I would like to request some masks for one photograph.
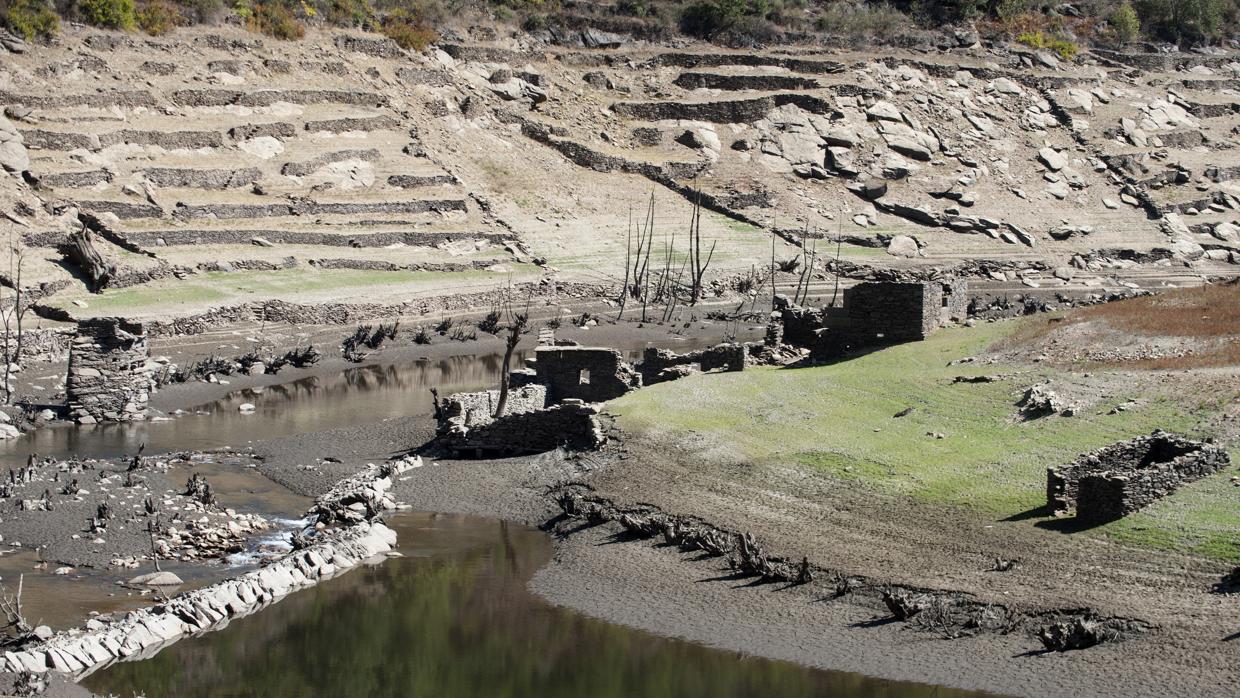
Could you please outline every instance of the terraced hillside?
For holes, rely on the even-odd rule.
[[[167,318],[258,300],[400,305],[397,314],[430,312],[455,295],[482,301],[502,286],[527,283],[546,296],[613,297],[624,277],[630,226],[640,224],[653,193],[657,246],[683,258],[693,204],[703,203],[702,238],[717,248],[709,272],[715,293],[727,295],[739,277],[792,257],[805,242],[817,250],[815,287],[832,286],[836,270],[850,279],[953,273],[972,277],[981,296],[1094,292],[1188,284],[1236,273],[1240,259],[1240,61],[1233,55],[1089,54],[1072,66],[1041,53],[980,45],[940,52],[871,54],[808,48],[738,53],[698,45],[676,51],[635,41],[588,50],[545,46],[527,36],[448,43],[417,56],[371,34],[323,33],[289,44],[225,28],[186,30],[158,40],[83,30],[54,45],[7,56],[0,73],[0,99],[30,158],[27,173],[4,179],[5,226],[20,234],[28,247],[21,284],[39,284],[43,312]],[[59,247],[84,224],[117,273],[98,296]]]

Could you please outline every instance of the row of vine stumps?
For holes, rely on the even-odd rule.
[[[827,589],[829,598],[849,597],[851,601],[886,611],[888,615],[879,619],[906,623],[909,627],[953,640],[990,632],[1004,634],[1022,631],[1036,636],[1047,651],[1079,650],[1149,632],[1154,626],[1137,619],[1101,616],[1089,609],[1057,609],[1042,611],[1018,611],[1002,605],[980,602],[966,593],[918,588],[886,583],[813,564],[806,556],[787,558],[768,554],[751,533],[722,529],[695,517],[669,514],[652,505],[621,506],[595,493],[587,484],[567,484],[552,488],[549,493],[563,513],[546,524],[549,529],[566,536],[588,527],[613,523],[624,529],[623,535],[640,541],[662,537],[666,543],[686,552],[699,551],[711,557],[726,557],[729,566],[737,576],[754,577],[761,583],[780,583],[792,586],[816,584]],[[995,571],[1012,569],[1012,561],[997,561]]]

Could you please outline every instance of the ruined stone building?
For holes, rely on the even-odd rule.
[[[508,399],[503,416],[494,417],[499,398],[499,390],[454,394],[440,401],[437,412],[438,424],[436,441],[439,446],[463,455],[534,453],[548,451],[562,446],[582,450],[598,448],[606,441],[598,403],[617,398],[645,384],[671,380],[697,371],[742,371],[748,362],[748,349],[744,344],[729,343],[681,354],[662,349],[649,348],[637,369],[616,349],[586,347],[563,343],[540,347],[524,369],[512,372]]]
[[[598,448],[604,441],[599,408],[594,404],[618,397],[641,385],[641,377],[615,349],[559,345],[539,347],[525,369],[512,372],[506,410],[497,420],[494,416],[499,396],[498,390],[454,394],[441,401],[438,410],[437,442],[439,446],[466,455],[534,453],[548,451],[562,446],[577,449]]]
[[[145,330],[142,324],[115,317],[104,317],[79,321],[70,349],[66,389],[69,418],[83,424],[145,420],[150,393],[154,389],[153,371]]]
[[[866,282],[844,289],[842,306],[819,308],[798,307],[785,302],[780,307],[783,340],[789,344],[811,349],[816,359],[830,360],[855,349],[922,340],[947,323],[966,319],[968,310],[967,281],[925,282]]]
[[[601,402],[616,398],[642,385],[640,377],[624,359],[620,352],[614,349],[576,346],[550,346],[536,348],[533,368],[535,372],[534,381],[547,387],[550,402],[556,402],[568,399],[577,399],[587,402]]]
[[[1217,472],[1231,464],[1227,452],[1215,444],[1198,441],[1156,430],[1150,435],[1116,443],[1082,455],[1073,463],[1047,469],[1047,507],[1058,514],[1065,514],[1074,509],[1078,520],[1087,523],[1103,523],[1121,518],[1170,494],[1180,487]]]

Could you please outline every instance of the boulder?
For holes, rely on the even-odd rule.
[[[865,111],[867,115],[871,120],[902,122],[903,118],[901,112],[896,106],[889,102],[881,99]]]
[[[886,250],[888,254],[899,257],[910,258],[921,256],[921,251],[917,241],[914,237],[906,235],[896,235],[891,240]]]
[[[1058,172],[1068,166],[1068,161],[1066,157],[1054,149],[1049,147],[1043,147],[1038,154],[1039,159],[1045,164],[1047,168],[1054,172]]]
[[[23,137],[6,117],[0,115],[0,167],[9,172],[17,173],[27,171],[30,166],[29,156],[23,142]]]
[[[848,189],[862,198],[871,201],[877,200],[886,194],[888,190],[888,186],[887,182],[881,179],[873,178],[868,178],[863,180],[852,182],[846,185]]]
[[[1017,95],[1021,95],[1025,92],[1019,85],[1010,79],[1005,77],[1000,77],[990,82],[989,89],[1002,94]]]
[[[911,138],[893,135],[884,135],[885,140],[890,148],[900,154],[920,161],[929,161],[932,156],[932,151],[927,146],[920,142]]]
[[[1225,241],[1240,240],[1240,226],[1231,222],[1220,222],[1214,226],[1211,233],[1215,238]]]
[[[1062,105],[1065,110],[1072,112],[1087,114],[1092,114],[1093,110],[1093,97],[1091,93],[1085,90],[1076,88],[1069,88]]]
[[[178,586],[185,583],[180,577],[173,573],[168,571],[159,571],[136,576],[128,581],[129,585],[142,586]]]

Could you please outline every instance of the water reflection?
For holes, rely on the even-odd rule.
[[[144,442],[148,453],[245,445],[249,441],[376,422],[385,419],[413,415],[429,415],[433,409],[428,388],[437,386],[444,393],[489,387],[497,381],[502,360],[498,353],[478,356],[456,356],[398,364],[373,365],[348,369],[338,374],[308,377],[286,383],[237,392],[170,421],[88,426],[64,425],[38,430],[20,439],[0,444],[0,455],[8,465],[18,464],[31,452],[56,456],[112,457],[133,453]],[[238,406],[248,402],[257,406],[254,414],[240,414]]]
[[[520,526],[471,517],[413,514],[394,518],[405,557],[360,570],[290,597],[259,614],[236,621],[222,631],[178,643],[147,660],[116,665],[83,681],[90,690],[103,694],[195,697],[254,696],[412,697],[417,696],[537,696],[541,698],[697,696],[853,696],[895,698],[958,698],[979,695],[928,686],[884,681],[851,674],[811,670],[793,664],[748,657],[642,633],[548,606],[525,590],[528,578],[550,558],[550,542],[544,534]]]
[[[500,353],[421,359],[408,363],[371,365],[347,369],[334,375],[313,376],[251,390],[240,390],[174,420],[86,426],[64,425],[41,429],[18,439],[0,443],[0,466],[18,466],[30,452],[64,458],[72,456],[103,458],[132,454],[145,442],[147,454],[228,446],[240,447],[257,440],[371,423],[390,418],[432,414],[430,387],[437,387],[442,394],[493,387],[497,382],[502,362]],[[675,344],[677,350],[695,349],[702,341],[682,341]],[[531,350],[518,353],[513,367],[522,368]],[[253,414],[241,414],[237,408],[248,401],[257,407]],[[630,361],[640,358],[641,349],[625,349]]]

